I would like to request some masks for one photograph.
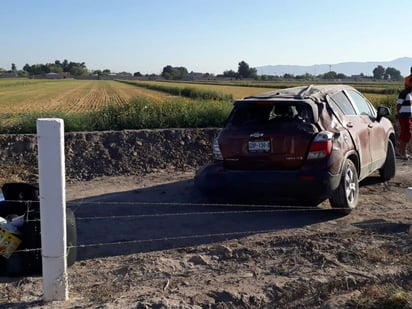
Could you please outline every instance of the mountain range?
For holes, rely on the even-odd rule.
[[[406,76],[410,74],[410,69],[412,65],[412,58],[408,57],[404,57],[389,61],[358,62],[346,62],[334,64],[317,64],[309,66],[293,65],[268,65],[256,67],[258,75],[276,75],[283,76],[284,74],[303,75],[307,73],[313,75],[317,75],[326,73],[332,71],[345,74],[346,76],[359,75],[362,73],[367,76],[373,76],[373,70],[379,65],[383,66],[384,68],[391,67],[400,71],[403,76]]]

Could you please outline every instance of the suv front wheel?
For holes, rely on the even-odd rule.
[[[329,199],[330,203],[333,208],[339,209],[342,213],[347,214],[357,206],[358,199],[359,193],[359,185],[358,176],[356,168],[354,164],[351,160],[346,160],[343,166],[342,175],[340,183],[337,189],[334,191]]]

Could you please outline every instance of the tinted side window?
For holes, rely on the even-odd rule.
[[[347,97],[343,92],[339,92],[337,93],[331,97],[341,111],[344,115],[356,115],[356,112],[350,101]]]
[[[375,116],[375,112],[368,101],[362,95],[357,92],[350,90],[348,92],[353,101],[356,106],[358,110],[361,115],[367,115],[371,117],[373,117]]]

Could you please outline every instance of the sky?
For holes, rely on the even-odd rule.
[[[56,60],[64,61],[84,62],[89,70],[108,69],[114,72],[139,72],[143,74],[160,74],[166,65],[186,67],[188,71],[219,74],[227,70],[237,71],[239,61],[246,61],[250,67],[269,65],[300,65],[333,64],[356,61],[389,61],[402,57],[412,57],[412,39],[408,29],[411,18],[410,0],[347,0],[343,1],[331,0],[0,0],[0,68],[10,70],[13,62],[19,70],[26,64],[52,63]]]

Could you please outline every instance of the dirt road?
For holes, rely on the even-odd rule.
[[[358,209],[345,217],[331,210],[327,202],[312,210],[269,206],[231,205],[212,205],[192,187],[194,171],[180,172],[164,171],[140,177],[117,177],[96,179],[92,181],[69,184],[67,188],[67,206],[75,210],[78,227],[78,261],[69,269],[70,299],[65,302],[42,304],[42,282],[40,277],[16,278],[0,278],[0,308],[186,308],[337,308],[366,305],[371,298],[378,302],[389,286],[402,291],[412,291],[412,241],[410,227],[412,220],[412,202],[406,198],[406,189],[412,186],[412,162],[398,162],[397,177],[384,184],[376,177],[371,177],[362,183]]]

